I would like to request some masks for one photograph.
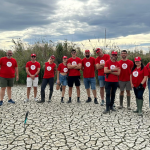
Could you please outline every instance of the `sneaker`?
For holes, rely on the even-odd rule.
[[[116,107],[114,103],[113,106],[114,107]]]
[[[8,99],[8,103],[10,103],[15,104],[15,100],[14,102],[11,98],[9,101]]]
[[[30,101],[29,100],[28,98],[24,100],[25,103]]]
[[[104,110],[103,113],[104,114],[106,114],[110,112],[108,110]]]
[[[3,101],[0,101],[0,106],[4,105],[3,104]]]
[[[112,111],[116,111],[116,109],[114,109],[113,107],[109,109]]]
[[[39,100],[36,98],[33,99],[37,102]]]
[[[97,98],[95,98],[94,101],[95,104],[98,104]]]
[[[88,103],[92,101],[91,97],[90,99],[89,97],[86,101],[86,103]]]
[[[104,106],[104,100],[101,101],[101,106]]]

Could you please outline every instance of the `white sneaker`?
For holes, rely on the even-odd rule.
[[[36,101],[38,101],[38,99],[36,98],[33,99]]]
[[[28,98],[23,101],[25,102],[29,102],[29,99]]]

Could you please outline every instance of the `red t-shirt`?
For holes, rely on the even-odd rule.
[[[36,71],[37,73],[38,68],[40,68],[40,63],[38,62],[37,61],[33,63],[34,62],[30,61],[26,63],[26,68],[29,68],[29,71],[31,75],[35,75]],[[31,77],[28,75],[27,73],[27,77]],[[37,77],[38,77],[38,75],[34,76]]]
[[[106,62],[104,67],[108,67],[109,71],[110,69],[114,69],[116,67],[120,67],[120,66],[119,62],[115,61],[117,62],[111,62],[113,61],[110,60],[106,61]],[[109,74],[107,79],[105,74],[105,81],[110,82],[118,82],[118,76],[117,75]]]
[[[108,60],[110,60],[110,56],[108,54],[104,54],[103,57],[99,57],[99,55],[96,59],[96,64],[99,64],[104,63]],[[104,76],[104,68],[100,69],[98,69],[98,76]]]
[[[0,72],[0,77],[7,78],[14,78],[15,76],[15,68],[18,67],[16,60],[13,58],[9,59],[6,57],[2,57],[0,60],[1,71]]]
[[[149,72],[148,78],[150,78],[150,63],[149,63],[145,66],[148,70],[148,74]]]
[[[59,65],[57,69],[60,73],[68,73],[68,69],[67,66],[66,66],[62,63],[60,64]]]
[[[68,59],[67,64],[70,63],[72,64],[70,65],[78,65],[80,62],[82,65],[82,60],[78,57],[77,56],[74,60],[72,57]],[[69,76],[80,76],[80,70],[74,69],[69,69]]]
[[[132,84],[133,84],[135,88],[139,86],[142,81],[144,77],[144,76],[148,76],[148,74],[149,74],[147,69],[145,66],[141,71],[141,68],[139,68],[137,69],[136,67],[132,73]],[[146,81],[143,85],[144,89],[146,86]]]
[[[54,77],[54,71],[56,64],[55,63],[49,64],[51,63],[47,62],[45,64],[45,69],[43,78],[50,78]]]
[[[83,73],[83,77],[86,78],[91,78],[95,77],[95,58],[93,57],[88,58],[90,59],[84,58],[82,60]]]
[[[125,61],[121,60],[119,61],[121,72],[119,77],[119,81],[125,81],[123,82],[130,81],[130,73],[133,67],[133,62],[131,60],[127,60]]]

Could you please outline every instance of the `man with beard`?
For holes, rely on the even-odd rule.
[[[86,102],[87,102],[87,103],[92,101],[91,97],[90,96],[90,86],[91,84],[91,88],[94,96],[94,103],[97,104],[98,104],[96,93],[96,87],[95,72],[95,59],[94,57],[90,57],[90,52],[89,50],[85,50],[85,58],[82,59],[82,66],[84,81],[85,88],[87,92],[88,98]]]
[[[107,61],[106,62],[104,68],[104,73],[106,74],[105,77],[105,83],[106,99],[106,110],[103,112],[104,114],[109,113],[109,110],[116,111],[113,107],[115,96],[116,91],[118,86],[118,77],[120,74],[120,65],[117,61],[117,53],[116,51],[112,51],[111,55],[111,59]]]
[[[126,50],[122,50],[121,52],[121,56],[122,58],[119,62],[121,68],[121,72],[119,78],[120,95],[120,106],[117,108],[121,109],[123,108],[123,104],[124,90],[126,87],[127,97],[127,109],[130,110],[131,110],[130,105],[130,90],[132,90],[130,80],[130,73],[132,69],[133,65],[133,62],[131,60],[127,59],[127,55],[128,55]]]
[[[96,52],[98,56],[96,59],[96,68],[98,71],[98,77],[100,89],[101,102],[101,106],[104,106],[104,92],[105,82],[104,67],[106,61],[110,59],[110,56],[107,54],[103,54],[103,52],[99,47],[98,49],[97,47]]]
[[[1,67],[0,74],[0,84],[1,90],[0,92],[1,94],[0,107],[3,103],[3,99],[5,94],[6,86],[7,88],[8,99],[8,103],[10,103],[14,104],[16,102],[12,100],[11,95],[11,87],[13,87],[15,75],[16,73],[16,81],[20,80],[19,79],[18,67],[17,62],[13,57],[12,59],[12,56],[13,54],[11,50],[8,50],[6,54],[7,55],[6,57],[2,57],[0,60],[0,69]]]

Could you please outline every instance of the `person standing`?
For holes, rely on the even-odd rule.
[[[119,61],[121,72],[119,78],[120,95],[120,106],[117,108],[122,109],[123,107],[123,103],[124,91],[126,87],[127,99],[127,109],[130,110],[131,110],[130,105],[130,101],[131,97],[130,90],[132,90],[130,80],[130,76],[131,70],[133,66],[133,62],[131,60],[127,59],[127,55],[128,55],[126,50],[122,50],[121,53],[121,57],[123,58]]]
[[[76,57],[76,53],[77,54],[75,49],[72,49],[71,53],[72,57],[68,59],[67,66],[69,70],[68,78],[69,94],[69,99],[67,103],[71,103],[71,99],[72,93],[73,84],[75,83],[76,88],[77,92],[77,102],[80,103],[80,70],[82,66],[82,60],[78,57]]]
[[[143,99],[143,95],[146,87],[146,83],[148,76],[148,71],[146,67],[145,68],[140,57],[135,57],[134,61],[134,65],[131,72],[130,78],[131,86],[134,90],[135,98],[136,96],[136,102],[137,108],[134,112],[133,110],[134,113],[138,113],[139,116],[142,116]]]
[[[38,75],[40,71],[40,63],[36,61],[36,54],[31,54],[31,61],[27,62],[26,65],[27,81],[27,99],[23,102],[27,102],[29,101],[29,97],[32,85],[33,83],[34,91],[34,100],[37,101],[38,101],[36,97],[37,95],[38,79]]]
[[[94,96],[94,103],[97,104],[98,104],[96,93],[96,86],[95,71],[95,67],[96,69],[95,63],[95,59],[94,57],[90,57],[90,52],[89,50],[85,50],[85,58],[82,59],[82,66],[84,81],[85,88],[87,92],[88,98],[86,102],[87,102],[87,103],[92,101],[91,97],[90,96],[90,86],[91,84],[91,88]]]
[[[101,102],[101,106],[105,105],[104,104],[104,92],[105,82],[104,67],[106,61],[110,59],[110,56],[107,54],[103,54],[103,52],[99,47],[98,49],[97,47],[96,52],[98,56],[96,59],[96,68],[98,71],[98,77],[100,89]]]
[[[13,52],[10,50],[8,50],[6,54],[6,57],[4,57],[0,58],[0,69],[1,67],[0,74],[0,85],[1,89],[0,91],[1,95],[0,106],[3,105],[3,100],[5,93],[6,88],[7,86],[7,90],[8,100],[9,98],[8,103],[12,103],[13,105],[15,102],[14,100],[13,102],[11,95],[12,95],[11,92],[11,88],[13,87],[15,75],[16,73],[16,81],[20,80],[19,79],[18,67],[16,59],[12,58]]]
[[[150,61],[146,66],[147,69],[149,74],[148,77],[148,83],[149,95],[149,109],[150,107]]]
[[[105,79],[105,83],[106,99],[106,110],[102,113],[104,114],[109,113],[109,110],[116,111],[113,107],[115,96],[118,85],[118,77],[120,74],[120,65],[117,61],[117,51],[112,51],[111,55],[111,59],[107,61],[106,62],[104,67]]]
[[[49,100],[48,102],[51,102],[51,98],[53,93],[54,79],[54,77],[56,74],[57,67],[55,63],[54,64],[55,57],[53,54],[48,61],[48,62],[45,63],[44,67],[45,69],[43,79],[41,86],[41,100],[37,102],[39,103],[41,103],[45,102],[45,89],[47,84],[49,84],[50,87]]]
[[[60,64],[59,65],[57,69],[57,84],[61,85],[59,84],[61,84],[62,88],[62,93],[61,102],[64,103],[64,100],[63,102],[66,87],[67,83],[68,85],[67,80],[68,69],[67,66],[67,59],[68,61],[67,56],[63,56],[63,62]]]

